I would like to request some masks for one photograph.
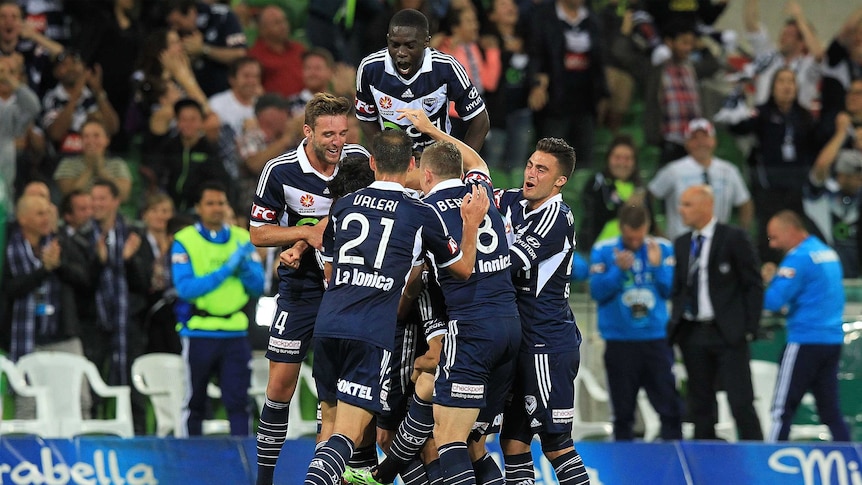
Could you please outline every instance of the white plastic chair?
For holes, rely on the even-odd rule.
[[[37,435],[43,438],[51,438],[59,436],[59,428],[56,423],[50,419],[49,397],[47,389],[28,385],[23,375],[12,361],[0,355],[0,374],[4,374],[9,385],[16,395],[35,399],[36,411],[36,417],[32,419],[2,419],[2,399],[0,399],[0,435],[9,434],[28,434]]]
[[[139,357],[132,363],[132,378],[133,384],[138,391],[149,397],[153,407],[156,421],[156,434],[161,437],[167,436],[173,433],[176,437],[186,434],[180,431],[184,425],[182,418],[182,411],[187,390],[187,375],[186,364],[180,355],[168,353],[150,353]],[[222,419],[215,420],[204,420],[202,427],[203,434],[229,434],[229,421]],[[208,396],[212,398],[221,398],[221,393],[217,386],[211,383],[208,389]]]
[[[597,437],[606,439],[612,436],[613,432],[613,424],[607,421],[595,421],[591,422],[583,421],[581,416],[578,395],[581,387],[587,391],[588,397],[594,401],[608,403],[609,399],[608,393],[597,381],[590,370],[585,367],[581,367],[574,381],[575,396],[574,403],[574,410],[572,428],[572,438],[576,442],[588,437],[593,438]]]
[[[88,434],[110,434],[126,437],[134,437],[129,386],[108,386],[103,380],[94,364],[82,356],[64,352],[40,351],[25,355],[18,360],[17,367],[26,377],[32,385],[44,387],[49,393],[49,415],[59,426],[58,437],[71,437]],[[86,378],[93,392],[102,397],[115,399],[115,417],[111,419],[85,419],[81,407],[82,381]]]

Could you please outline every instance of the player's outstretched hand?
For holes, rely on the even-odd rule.
[[[430,120],[424,111],[419,109],[413,109],[405,108],[396,110],[397,112],[401,113],[397,118],[397,120],[406,119],[413,124],[416,129],[422,133],[428,134],[437,128]]]
[[[461,208],[460,209],[462,218],[465,224],[477,227],[483,222],[489,208],[490,202],[487,193],[484,188],[477,184],[471,184],[472,189],[470,193],[466,194],[462,200]]]

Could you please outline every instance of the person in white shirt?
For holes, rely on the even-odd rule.
[[[661,169],[649,183],[648,190],[655,198],[665,200],[666,236],[672,240],[687,231],[676,209],[679,204],[679,199],[684,190],[695,185],[710,185],[714,193],[714,212],[718,222],[729,223],[733,208],[738,208],[739,225],[748,230],[753,222],[754,205],[749,192],[738,168],[731,163],[713,156],[716,146],[715,129],[709,121],[703,118],[698,118],[691,121],[687,127],[685,147],[688,155],[670,163]]]

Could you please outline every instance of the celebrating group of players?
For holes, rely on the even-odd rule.
[[[580,335],[568,304],[568,284],[574,245],[574,220],[559,192],[574,169],[575,151],[561,139],[541,139],[526,164],[523,188],[494,193],[487,167],[470,145],[487,126],[484,103],[460,65],[450,57],[428,48],[428,21],[416,10],[401,10],[390,23],[387,48],[367,57],[359,68],[355,108],[370,141],[370,154],[361,146],[346,143],[350,101],[321,93],[306,106],[304,140],[298,148],[268,162],[261,175],[251,212],[251,239],[255,245],[290,247],[282,256],[277,308],[270,330],[267,356],[272,364],[258,432],[258,484],[269,484],[287,432],[288,405],[296,387],[300,364],[314,341],[313,370],[321,406],[319,445],[307,471],[306,484],[375,483],[391,483],[398,473],[408,483],[503,483],[503,473],[484,449],[485,436],[501,432],[507,482],[532,484],[534,474],[530,443],[537,433],[561,484],[589,483],[587,473],[571,440],[574,382],[580,359]],[[449,135],[448,102],[452,101],[466,126],[465,143]],[[387,450],[387,458],[377,467],[376,444]],[[421,165],[413,156],[421,150]]]

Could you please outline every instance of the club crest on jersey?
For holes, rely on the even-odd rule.
[[[459,250],[458,244],[450,235],[447,245],[448,249],[452,255],[453,255],[457,254]]]
[[[426,112],[431,113],[435,111],[437,104],[437,99],[433,97],[428,97],[430,98],[424,98],[422,102],[423,106],[426,111]]]
[[[314,197],[310,194],[303,194],[305,195],[301,196],[299,201],[302,206],[307,208],[312,206],[314,203]]]
[[[535,397],[531,395],[527,395],[524,397],[525,403],[525,409],[528,414],[532,414],[536,411],[537,407],[537,401]]]
[[[386,96],[382,96],[379,100],[378,102],[381,109],[390,109],[392,106],[392,100],[390,97]]]

